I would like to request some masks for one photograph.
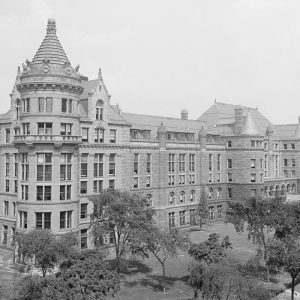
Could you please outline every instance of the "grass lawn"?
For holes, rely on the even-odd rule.
[[[186,283],[188,276],[188,266],[192,263],[192,259],[185,253],[180,253],[178,257],[168,259],[166,263],[166,278],[163,280],[161,267],[154,257],[146,260],[136,258],[129,261],[128,272],[122,276],[121,289],[117,295],[111,299],[120,300],[142,300],[174,299],[183,300],[192,299],[193,295],[193,291]],[[256,245],[254,245],[247,239],[247,233],[237,234],[232,224],[226,224],[222,222],[206,224],[201,232],[197,227],[190,230],[190,235],[193,242],[198,242],[206,240],[211,233],[218,233],[222,238],[228,234],[233,245],[233,249],[229,251],[229,255],[244,263],[252,257],[256,255]],[[288,282],[290,278],[284,277],[273,278],[273,287],[283,286],[283,282]],[[162,285],[166,286],[166,292],[162,293]]]

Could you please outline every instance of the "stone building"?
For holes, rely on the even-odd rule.
[[[227,201],[231,199],[237,200],[249,197],[273,197],[276,191],[291,197],[298,192],[298,181],[300,177],[300,124],[282,125],[273,125],[256,109],[216,102],[196,120],[189,120],[187,111],[182,109],[180,118],[173,118],[127,113],[121,111],[118,105],[111,104],[110,96],[99,69],[98,79],[91,80],[79,73],[79,66],[72,67],[57,37],[55,20],[49,18],[45,38],[31,62],[27,60],[18,71],[14,87],[11,93],[11,109],[0,117],[0,217],[1,245],[12,246],[14,232],[46,227],[59,236],[71,230],[79,234],[83,249],[90,241],[88,237],[89,215],[92,209],[88,196],[107,188],[128,189],[148,198],[148,205],[155,207],[157,221],[163,226],[187,227],[193,224],[193,212],[201,198],[206,197],[209,207],[209,220],[222,220]]]

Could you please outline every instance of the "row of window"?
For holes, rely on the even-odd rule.
[[[186,172],[186,157],[188,156],[189,161],[188,162],[188,168],[189,172],[195,172],[195,154],[188,154],[190,155],[183,154],[179,154],[178,169],[179,172],[182,173]],[[170,153],[169,156],[168,167],[169,173],[174,173],[175,171],[175,155],[174,153]]]
[[[186,183],[186,176],[185,174],[181,174],[177,176],[178,180],[178,184],[181,185],[185,185]],[[168,185],[171,186],[175,185],[175,175],[171,175],[173,174],[169,175],[168,176]],[[188,183],[190,184],[194,184],[195,182],[195,174],[189,174],[188,177]]]
[[[183,226],[188,224],[193,225],[195,224],[196,218],[195,213],[195,209],[190,209],[189,211],[189,215],[187,215],[187,211],[185,210],[179,211],[179,226]],[[216,217],[215,214],[215,207],[213,206],[209,206],[208,209],[208,219],[211,220],[215,219],[217,217],[218,219],[222,219],[223,217],[223,206],[218,204],[217,209],[217,215]],[[169,212],[168,215],[169,226],[170,228],[175,227],[177,226],[176,221],[176,217],[175,212]]]
[[[140,170],[139,165],[139,153],[134,153],[133,168],[133,173],[135,174],[139,174]],[[147,153],[146,156],[146,173],[149,174],[151,173],[151,154]]]
[[[179,194],[178,203],[185,203],[186,201],[187,196],[185,191],[181,191]],[[175,194],[174,192],[170,192],[168,200],[168,204],[171,205],[175,204],[176,200]],[[191,190],[189,194],[189,199],[191,202],[195,202],[195,199],[196,195],[194,190]]]

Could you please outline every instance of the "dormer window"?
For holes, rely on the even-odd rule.
[[[104,104],[102,100],[100,99],[99,99],[96,104],[96,120],[103,120],[103,104]]]

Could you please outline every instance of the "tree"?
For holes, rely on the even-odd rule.
[[[203,277],[204,272],[206,272],[209,265],[213,263],[215,264],[221,261],[227,256],[226,249],[231,248],[231,243],[228,236],[225,236],[221,242],[219,235],[215,233],[211,233],[206,241],[196,244],[192,244],[187,253],[197,261],[190,266],[190,276],[188,282],[189,285],[193,287],[194,291],[194,297],[197,298],[198,296],[198,291],[202,290],[204,282]]]
[[[95,196],[90,197],[90,201],[92,201],[94,205],[94,210],[91,216],[91,225],[93,228],[93,232],[95,239],[100,238],[104,235],[108,235],[112,236],[115,249],[117,269],[119,273],[121,260],[126,251],[126,246],[130,247],[131,240],[140,232],[152,228],[154,211],[152,208],[148,208],[146,199],[127,191],[124,191],[108,189]]]
[[[197,224],[199,224],[200,228],[201,230],[206,221],[208,216],[208,209],[207,196],[205,192],[203,191],[202,191],[199,203],[198,204],[196,210],[194,214],[195,222]]]
[[[22,280],[19,291],[20,299],[25,300],[29,299],[56,300],[64,299],[77,300],[86,300],[105,299],[106,296],[114,296],[118,291],[120,287],[119,275],[114,271],[110,271],[108,263],[104,261],[105,255],[98,250],[87,250],[80,253],[75,253],[67,260],[62,263],[60,267],[59,272],[54,275],[43,277],[37,275],[31,276],[27,276]]]
[[[268,242],[267,248],[268,254],[268,258],[267,265],[273,268],[278,270],[282,270],[290,274],[292,279],[291,288],[291,299],[294,299],[295,280],[299,276],[300,272],[300,244],[292,239],[287,239],[283,240],[273,239]]]
[[[149,255],[151,252],[161,265],[163,277],[166,274],[165,267],[166,260],[171,257],[176,257],[178,254],[178,248],[185,252],[189,247],[191,242],[188,235],[181,232],[176,228],[166,229],[160,229],[157,227],[155,227],[150,230],[142,232],[138,235],[136,239],[136,243],[132,243],[131,247],[133,254],[139,254],[144,257],[149,258]]]
[[[248,238],[252,240],[253,243],[258,245],[260,250],[262,250],[262,254],[265,264],[268,260],[268,253],[266,248],[267,244],[268,235],[272,230],[276,230],[276,220],[278,220],[278,213],[283,205],[283,201],[281,198],[267,199],[259,199],[251,198],[244,201],[237,201],[229,202],[229,206],[227,212],[227,221],[233,224],[237,232],[244,232],[245,226],[248,233]],[[266,263],[266,270],[267,280],[269,283],[269,268]]]
[[[223,240],[221,242],[219,235],[215,233],[211,233],[213,234],[210,234],[208,240],[205,241],[197,244],[192,244],[188,252],[190,256],[192,256],[196,261],[200,262],[204,262],[207,264],[216,263],[223,259],[227,255],[226,253],[226,249],[231,248],[232,248],[231,243],[228,236],[225,236]]]
[[[41,229],[35,229],[28,232],[23,235],[19,236],[17,240],[19,249],[18,250],[19,254],[23,260],[30,260],[35,263],[35,266],[41,268],[43,276],[44,278],[46,275],[46,273],[53,269],[56,264],[63,258],[69,257],[73,251],[77,251],[73,247],[77,242],[76,238],[73,234],[69,234],[61,236],[60,238],[56,238],[49,230]]]

